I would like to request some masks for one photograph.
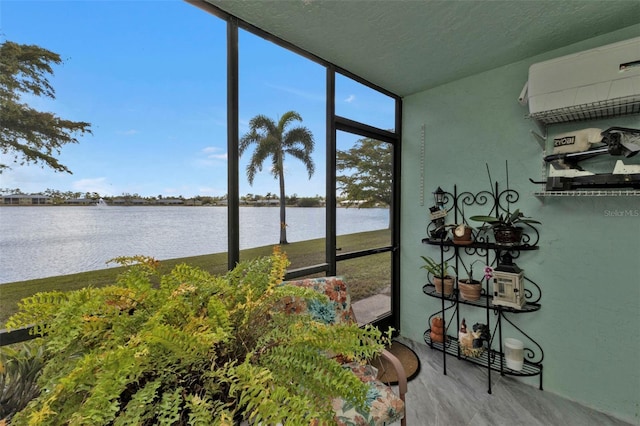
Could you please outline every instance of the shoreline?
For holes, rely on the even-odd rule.
[[[92,286],[99,287],[110,285],[125,267],[115,267],[65,275],[11,282],[0,284],[0,328],[2,328],[7,319],[18,310],[18,302],[39,292],[54,291],[70,291]],[[356,300],[378,290],[376,286],[388,286],[389,276],[382,276],[361,278],[357,270],[377,271],[381,267],[378,255],[354,259],[344,263],[340,275],[351,276],[352,297]],[[280,248],[286,253],[291,263],[288,269],[295,269],[323,263],[325,238],[321,238],[290,243]],[[170,269],[181,263],[186,263],[203,269],[214,274],[222,274],[228,272],[227,251],[220,253],[160,260],[161,268]],[[390,246],[390,229],[384,229],[337,236],[339,246],[346,247],[352,252],[360,249]],[[241,260],[261,256],[270,255],[275,244],[241,250],[240,255]]]

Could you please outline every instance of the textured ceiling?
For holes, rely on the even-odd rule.
[[[205,0],[220,9],[400,96],[417,92],[628,26],[640,23],[640,1],[560,0],[459,1],[407,0],[366,1],[362,0]]]

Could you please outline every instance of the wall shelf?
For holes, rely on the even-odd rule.
[[[525,359],[522,370],[518,371],[510,369],[506,366],[506,362],[502,353],[494,350],[486,351],[477,358],[460,355],[459,358],[477,365],[486,367],[488,364],[492,371],[499,372],[504,375],[525,377],[532,376],[540,376],[539,388],[542,389],[542,372],[543,366],[539,363],[532,363]],[[449,335],[444,344],[439,342],[430,342],[429,332],[425,332],[424,338],[426,343],[432,347],[432,348],[450,355],[458,357],[460,349],[458,343],[458,339]]]
[[[443,296],[437,292],[435,286],[432,284],[427,284],[423,286],[423,293],[430,296],[438,298],[444,297],[447,300],[461,304],[483,308],[489,307],[491,309],[498,311],[506,312],[515,314],[533,312],[541,309],[541,305],[538,303],[527,302],[520,310],[504,306],[490,304],[490,297],[488,297],[484,294],[481,295],[479,300],[467,300],[457,296],[455,292],[449,296]]]
[[[559,191],[537,191],[533,193],[534,196],[539,197],[605,197],[612,196],[616,197],[625,196],[640,196],[640,190],[628,189],[630,190],[623,190],[618,189],[614,190],[581,190]]]

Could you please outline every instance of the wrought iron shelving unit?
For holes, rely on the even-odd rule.
[[[539,389],[543,390],[543,363],[544,353],[540,345],[519,327],[510,320],[509,315],[526,314],[540,310],[541,289],[535,282],[525,276],[526,284],[525,288],[526,304],[520,309],[493,304],[489,280],[484,279],[480,299],[475,301],[463,299],[458,289],[457,280],[452,294],[448,296],[437,292],[429,273],[428,281],[423,287],[423,292],[428,296],[440,299],[442,308],[431,315],[428,321],[428,327],[424,334],[424,340],[433,349],[443,353],[443,373],[447,375],[447,356],[452,356],[486,368],[488,381],[488,393],[491,393],[492,382],[491,373],[496,371],[502,375],[522,377],[539,376]],[[487,265],[496,265],[502,254],[509,253],[513,259],[519,258],[521,253],[538,249],[539,234],[537,229],[529,224],[522,224],[525,229],[521,244],[516,246],[507,246],[494,243],[482,232],[474,231],[474,240],[471,244],[459,245],[448,239],[440,239],[424,238],[421,243],[439,247],[441,266],[446,262],[455,264],[456,271],[478,259],[483,259]],[[483,191],[476,193],[465,192],[459,193],[454,185],[454,193],[445,192],[442,208],[446,210],[448,217],[452,213],[455,224],[466,223],[465,210],[490,208],[489,216],[497,216],[513,211],[513,204],[519,200],[519,193],[509,189],[500,192],[497,183],[493,192]],[[461,309],[483,309],[486,314],[486,323],[491,329],[491,340],[483,354],[477,358],[465,356],[459,348],[457,334],[461,321]],[[523,369],[518,371],[507,368],[503,347],[503,326],[507,324],[523,336],[525,341]],[[444,343],[431,341],[431,319],[440,315],[445,321],[445,329],[455,328],[455,337],[445,331]],[[430,236],[434,226],[431,222],[426,232]]]

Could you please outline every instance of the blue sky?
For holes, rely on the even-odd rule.
[[[13,170],[0,174],[0,188],[18,188],[26,193],[43,191],[49,188],[64,191],[97,192],[103,195],[139,194],[143,196],[170,196],[223,195],[227,192],[226,163],[226,29],[224,21],[182,1],[14,1],[0,0],[0,39],[23,44],[35,44],[60,54],[65,64],[56,67],[50,80],[56,91],[56,100],[26,97],[22,100],[34,108],[55,113],[62,118],[91,123],[93,134],[80,137],[80,143],[65,146],[59,158],[74,174],[57,173],[35,166],[13,166]],[[247,132],[249,120],[259,113],[276,119],[288,110],[298,111],[317,142],[315,152],[316,174],[309,180],[302,164],[293,158],[285,163],[287,195],[311,196],[325,193],[325,68],[249,33],[240,31],[240,136]],[[337,78],[336,109],[338,114],[384,128],[393,128],[393,100],[346,78]],[[240,177],[240,195],[278,193],[278,185],[265,168],[250,187],[243,173]],[[347,149],[357,138],[339,134],[338,149]],[[241,157],[240,171],[244,172],[250,152]]]

